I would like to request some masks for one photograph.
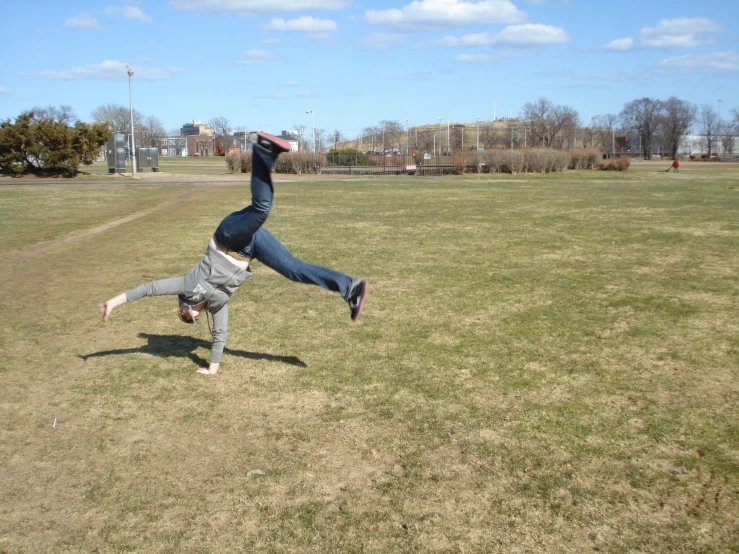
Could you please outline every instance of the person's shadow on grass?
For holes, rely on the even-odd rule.
[[[82,360],[86,361],[91,358],[114,355],[120,355],[136,353],[145,353],[164,358],[171,356],[188,358],[200,367],[208,366],[208,362],[199,357],[194,353],[198,348],[203,347],[209,350],[212,342],[189,336],[169,335],[159,335],[144,333],[139,333],[139,337],[144,338],[149,342],[139,348],[129,348],[95,352],[85,355],[78,355]],[[280,356],[268,354],[250,352],[225,348],[223,352],[235,356],[255,360],[261,360],[276,361],[303,368],[308,367],[302,360],[293,356]]]

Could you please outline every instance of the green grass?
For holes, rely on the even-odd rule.
[[[89,552],[731,552],[739,549],[739,343],[737,270],[739,266],[739,168],[735,165],[683,164],[679,175],[657,173],[660,164],[634,164],[628,173],[574,172],[544,176],[481,176],[279,182],[268,228],[300,258],[369,279],[371,292],[360,321],[353,325],[342,299],[321,289],[291,283],[258,264],[254,275],[232,299],[229,337],[221,371],[214,379],[193,374],[208,357],[208,339],[177,321],[172,298],[145,299],[118,309],[106,326],[98,323],[96,304],[146,280],[181,274],[197,261],[219,219],[243,203],[246,189],[236,183],[157,181],[127,184],[39,183],[0,187],[5,213],[0,307],[3,391],[1,406],[0,552]],[[93,235],[82,232],[166,200],[176,204]],[[79,237],[33,258],[33,248],[71,234]],[[25,258],[16,242],[30,245]]]
[[[163,156],[159,158],[159,171],[163,173],[193,174],[206,175],[229,174],[224,157],[190,157],[186,158],[180,157],[167,157]],[[93,175],[108,175],[108,169],[107,162],[96,162],[90,166],[81,166],[80,171]],[[127,166],[127,171],[131,171],[130,162]],[[143,173],[151,173],[151,169],[147,169]]]

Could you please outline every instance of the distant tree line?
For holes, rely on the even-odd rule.
[[[577,111],[572,107],[555,104],[542,96],[535,101],[523,104],[520,118],[508,119],[504,122],[480,122],[473,140],[469,139],[469,127],[440,122],[439,126],[431,125],[406,129],[397,121],[381,121],[378,125],[365,127],[357,144],[361,142],[363,151],[401,151],[408,145],[412,151],[441,152],[475,149],[478,145],[486,149],[501,148],[542,147],[562,150],[588,146],[600,148],[608,157],[612,156],[616,134],[629,138],[629,149],[649,160],[658,148],[668,156],[676,157],[682,140],[694,129],[699,133],[709,156],[720,144],[722,152],[733,153],[734,141],[732,134],[739,133],[739,109],[732,109],[727,122],[721,121],[712,105],[699,106],[672,96],[664,101],[647,97],[628,102],[619,114],[607,114],[593,117],[589,125],[584,126]]]

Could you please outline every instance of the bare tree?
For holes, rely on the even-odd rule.
[[[537,101],[526,103],[523,108],[523,119],[528,122],[527,131],[531,137],[531,145],[563,147],[565,141],[570,142],[579,124],[579,113],[569,106],[556,105],[542,96]]]
[[[40,107],[35,107],[30,110],[34,113],[34,119],[39,121],[46,119],[50,119],[69,126],[79,119],[76,113],[72,107],[68,105],[62,105],[58,107],[54,106]]]
[[[735,137],[730,133],[724,133],[721,138],[722,153],[731,155],[734,153],[735,143]]]
[[[556,148],[562,149],[566,140],[569,148],[573,147],[576,140],[575,135],[580,124],[578,112],[573,108],[566,106],[558,105],[555,106],[549,121],[549,137],[551,137],[551,144]]]
[[[663,102],[655,99],[645,97],[626,104],[620,114],[622,125],[626,128],[633,128],[641,139],[642,147],[642,152],[645,159],[651,159],[653,139],[661,122],[660,116],[663,110]]]
[[[229,127],[229,120],[225,117],[214,117],[209,121],[209,125],[214,129],[215,136],[219,137],[228,135],[230,130]]]
[[[306,125],[301,125],[293,124],[293,128],[298,132],[300,139],[299,151],[305,151],[305,134],[307,127]]]
[[[548,135],[548,120],[554,107],[552,102],[543,97],[539,97],[536,102],[527,102],[523,107],[523,119],[528,122],[528,129],[531,136],[531,141],[532,145],[548,146],[552,140]]]
[[[731,122],[734,132],[735,132],[739,133],[739,108],[735,108],[731,110],[732,124]]]
[[[324,151],[323,143],[324,143],[326,133],[325,129],[315,128],[315,150],[318,154]]]
[[[400,141],[404,130],[402,124],[397,121],[384,120],[380,122],[380,124],[384,131],[384,140],[386,145],[390,145],[391,151],[396,144],[399,150],[400,147]]]
[[[107,122],[113,132],[130,132],[130,112],[129,108],[123,106],[111,104],[105,104],[92,110],[91,115],[95,122]],[[144,118],[142,114],[134,109],[133,112],[134,124],[137,128],[141,126]]]
[[[671,158],[675,159],[679,148],[680,142],[695,122],[697,113],[697,107],[693,104],[689,102],[681,100],[675,97],[670,97],[664,104],[664,113],[661,117],[661,126],[662,134],[667,145],[668,153]]]
[[[706,146],[709,159],[710,159],[714,148],[717,145],[720,122],[719,121],[718,115],[714,109],[710,104],[704,104],[701,108],[699,117],[701,125],[701,132],[704,136]]]
[[[162,138],[166,137],[166,132],[162,123],[159,119],[154,116],[146,116],[140,130],[142,135],[141,139],[138,138],[139,133],[137,128],[137,146],[159,147]],[[140,139],[142,142],[138,142]]]
[[[342,135],[341,131],[337,130],[336,130],[332,133],[331,137],[333,142],[333,148],[336,149],[339,147],[339,143],[342,142]]]
[[[370,126],[364,128],[362,132],[364,137],[369,141],[370,151],[375,151],[377,145],[381,143],[380,137],[382,133],[382,126],[378,127],[374,126]]]
[[[481,125],[480,134],[480,144],[485,148],[493,148],[499,145],[501,138],[494,124],[487,124]]]
[[[614,114],[599,115],[594,117],[595,128],[593,132],[594,134],[594,146],[600,147],[608,157],[612,157],[614,152],[615,132],[615,127],[618,117]]]

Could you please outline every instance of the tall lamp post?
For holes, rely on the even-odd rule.
[[[442,130],[441,123],[443,116],[438,118],[439,122],[439,133],[441,133],[441,128]],[[439,141],[439,158],[441,154],[441,138]]]
[[[719,149],[719,153],[721,153],[722,142],[721,139],[722,124],[721,115],[721,107],[723,100],[719,98],[718,102],[719,110],[718,127],[717,132],[718,130],[719,139],[718,143]]]
[[[481,117],[482,116],[478,116],[476,117],[477,125],[477,131],[476,148],[479,152],[479,124]]]
[[[306,114],[310,113],[311,114],[312,126],[312,138],[313,142],[314,154],[316,153],[316,148],[315,131],[314,118],[314,114],[313,110],[308,110],[310,111],[306,111]]]
[[[409,136],[410,132],[409,123],[409,119],[410,118],[406,119],[406,135],[407,141],[406,152],[406,156],[410,155],[409,154]]]
[[[132,175],[136,176],[135,146],[135,140],[134,123],[132,107],[132,93],[131,78],[134,73],[132,69],[127,65],[126,65],[128,77],[129,85],[130,118],[131,124],[131,141],[132,171]]]

